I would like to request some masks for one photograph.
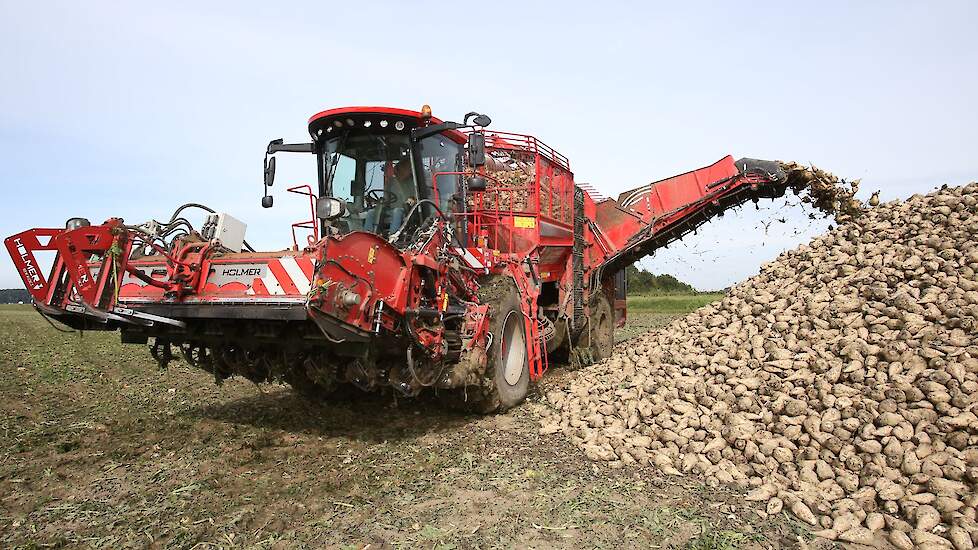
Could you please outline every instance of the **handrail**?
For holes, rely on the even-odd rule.
[[[487,148],[494,148],[502,150],[522,150],[531,153],[540,154],[570,172],[570,164],[568,158],[534,136],[503,131],[485,130]],[[463,130],[467,134],[472,132]]]
[[[316,197],[310,185],[306,184],[288,188],[286,191],[302,195],[307,195],[309,199],[311,214],[310,220],[296,222],[291,225],[294,245],[297,251],[298,247],[296,232],[296,228],[308,229],[312,229],[312,235],[307,238],[307,244],[311,245],[317,242],[320,238],[319,229],[319,225],[316,220],[316,207],[315,203]]]

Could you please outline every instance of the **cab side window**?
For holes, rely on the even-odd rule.
[[[331,160],[336,166],[332,169],[336,171],[332,182],[332,196],[342,199],[349,202],[354,200],[353,183],[356,173],[356,160],[346,155],[338,154],[333,154]]]
[[[452,205],[458,188],[458,175],[444,173],[461,171],[461,146],[448,138],[440,135],[436,135],[423,139],[421,145],[421,157],[426,193],[431,199],[436,201],[440,209],[446,213],[453,211]]]

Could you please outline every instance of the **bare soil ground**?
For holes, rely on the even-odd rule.
[[[565,384],[575,373],[556,367],[525,406],[505,414],[485,417],[460,415],[423,400],[411,402],[372,397],[320,405],[308,404],[283,386],[258,387],[238,379],[216,387],[208,375],[178,362],[161,372],[141,346],[121,346],[115,333],[61,334],[49,326],[29,306],[0,306],[0,547],[307,548],[331,547],[350,548],[772,548],[807,546],[812,537],[788,517],[761,521],[736,492],[709,490],[695,479],[659,477],[651,471],[615,470],[592,464],[559,436],[539,436],[536,408],[541,407],[539,394],[552,384]],[[661,324],[674,314],[632,312],[625,336]]]

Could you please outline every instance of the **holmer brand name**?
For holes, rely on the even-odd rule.
[[[19,237],[14,242],[23,264],[22,271],[26,279],[30,281],[31,286],[36,290],[43,287],[39,271],[35,265],[31,256]]]
[[[220,273],[221,276],[228,277],[237,277],[248,276],[257,277],[261,275],[261,269],[257,267],[240,268],[234,267],[225,267]]]
[[[242,264],[238,263],[234,264],[218,265],[213,267],[213,271],[207,281],[220,287],[227,284],[243,284],[247,286],[251,285],[254,279],[258,279],[266,276],[268,269],[267,265],[263,263],[248,263]]]

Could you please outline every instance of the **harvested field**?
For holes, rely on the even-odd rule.
[[[978,183],[878,206],[852,218],[844,211],[838,228],[765,266],[760,274],[733,288],[729,296],[639,338],[602,363],[584,370],[567,386],[546,394],[551,408],[542,421],[541,434],[563,433],[591,459],[615,468],[652,464],[665,474],[682,479],[701,479],[710,487],[741,487],[765,514],[778,518],[788,511],[827,540],[897,548],[972,548],[978,541],[978,338]]]
[[[617,328],[615,332],[616,342],[621,342],[645,334],[651,330],[663,327],[678,316],[722,298],[722,293],[702,293],[693,295],[641,295],[629,296],[627,302],[627,322],[625,327]]]
[[[552,547],[771,548],[869,544],[884,547],[969,547],[974,542],[978,445],[975,395],[978,390],[976,206],[978,184],[881,206],[852,221],[854,203],[838,217],[841,227],[765,267],[760,275],[734,288],[729,295],[630,298],[629,322],[615,357],[579,372],[554,368],[523,408],[492,417],[458,415],[425,401],[392,401],[372,396],[311,406],[280,385],[257,387],[238,378],[216,388],[209,375],[178,362],[162,373],[140,346],[121,346],[116,334],[61,334],[28,307],[0,308],[0,544],[4,547],[236,547],[465,548]],[[822,193],[811,200],[839,204],[850,199]]]
[[[539,392],[524,407],[493,417],[461,416],[428,403],[392,402],[374,398],[314,406],[304,402],[283,386],[258,387],[236,378],[217,388],[207,374],[178,362],[161,373],[144,348],[119,344],[117,334],[87,333],[82,337],[55,332],[30,306],[0,306],[0,547],[163,548],[426,548],[783,548],[812,538],[805,526],[791,518],[761,519],[735,490],[709,488],[700,479],[663,477],[651,467],[614,471],[591,463],[561,436],[538,435]],[[543,391],[565,384],[578,373],[557,369],[546,377]],[[634,309],[630,317],[640,323],[663,323],[670,315]]]

